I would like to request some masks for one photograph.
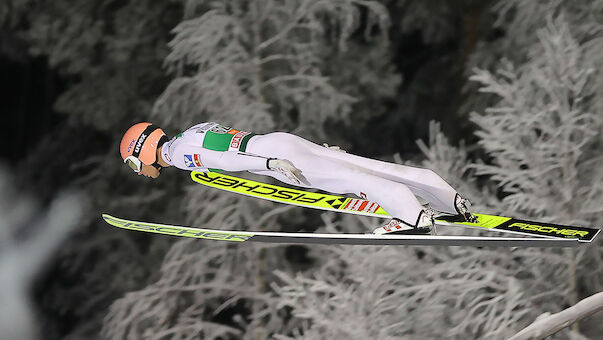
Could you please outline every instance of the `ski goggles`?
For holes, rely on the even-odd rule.
[[[130,155],[132,156],[128,156],[124,161],[124,163],[128,165],[134,172],[139,173],[142,169],[142,163],[140,159],[139,160],[136,156]]]
[[[143,164],[140,159],[132,155],[127,157],[124,161],[124,163],[128,165],[134,172],[138,173],[142,170],[142,166]],[[158,170],[161,170],[161,166],[157,161],[150,165],[154,167]]]

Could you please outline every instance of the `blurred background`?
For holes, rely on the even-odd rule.
[[[603,221],[603,76],[603,1],[353,0],[180,0],[160,1],[142,0],[56,1],[5,0],[0,3],[0,86],[2,119],[0,185],[0,339],[434,339],[509,338],[545,312],[556,313],[603,289],[603,240],[577,249],[509,249],[505,248],[236,245],[119,230],[102,222],[101,212],[135,220],[223,229],[340,232],[368,232],[383,222],[376,219],[313,211],[221,192],[194,184],[185,172],[170,168],[156,180],[134,175],[119,157],[118,143],[129,125],[150,120],[172,136],[199,122],[214,121],[256,133],[286,131],[363,156],[433,169],[473,202],[475,211],[563,223],[602,227]],[[603,334],[601,313],[557,333],[553,339],[594,339]],[[271,181],[241,173],[249,179]]]

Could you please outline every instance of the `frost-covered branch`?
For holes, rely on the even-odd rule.
[[[580,320],[603,310],[603,291],[582,300],[573,306],[554,314],[545,313],[540,316],[531,324],[520,332],[513,336],[508,340],[524,340],[541,339],[556,333],[560,330],[567,327]]]

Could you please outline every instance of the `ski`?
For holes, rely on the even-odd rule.
[[[384,235],[362,234],[335,234],[311,233],[234,231],[199,228],[134,221],[115,217],[103,213],[102,218],[110,225],[124,229],[176,236],[202,239],[235,242],[261,242],[291,244],[362,245],[400,245],[423,246],[462,246],[495,247],[499,246],[514,247],[576,247],[580,243],[575,239],[497,237],[447,236],[413,235]]]
[[[310,208],[368,216],[385,218],[389,217],[388,213],[381,207],[377,203],[362,199],[329,194],[319,193],[296,189],[292,189],[213,172],[198,172],[192,171],[191,176],[193,181],[207,186],[262,199],[288,204]],[[522,235],[561,239],[574,239],[588,243],[593,241],[599,233],[601,229],[546,223],[486,214],[475,214],[478,218],[478,223],[471,223],[458,220],[458,216],[445,216],[437,217],[435,221],[436,225],[444,226],[465,227]]]

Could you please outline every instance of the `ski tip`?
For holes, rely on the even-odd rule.
[[[121,221],[121,219],[115,217],[105,213],[102,213],[101,215],[104,221],[109,224],[115,226],[119,226],[119,224]]]

